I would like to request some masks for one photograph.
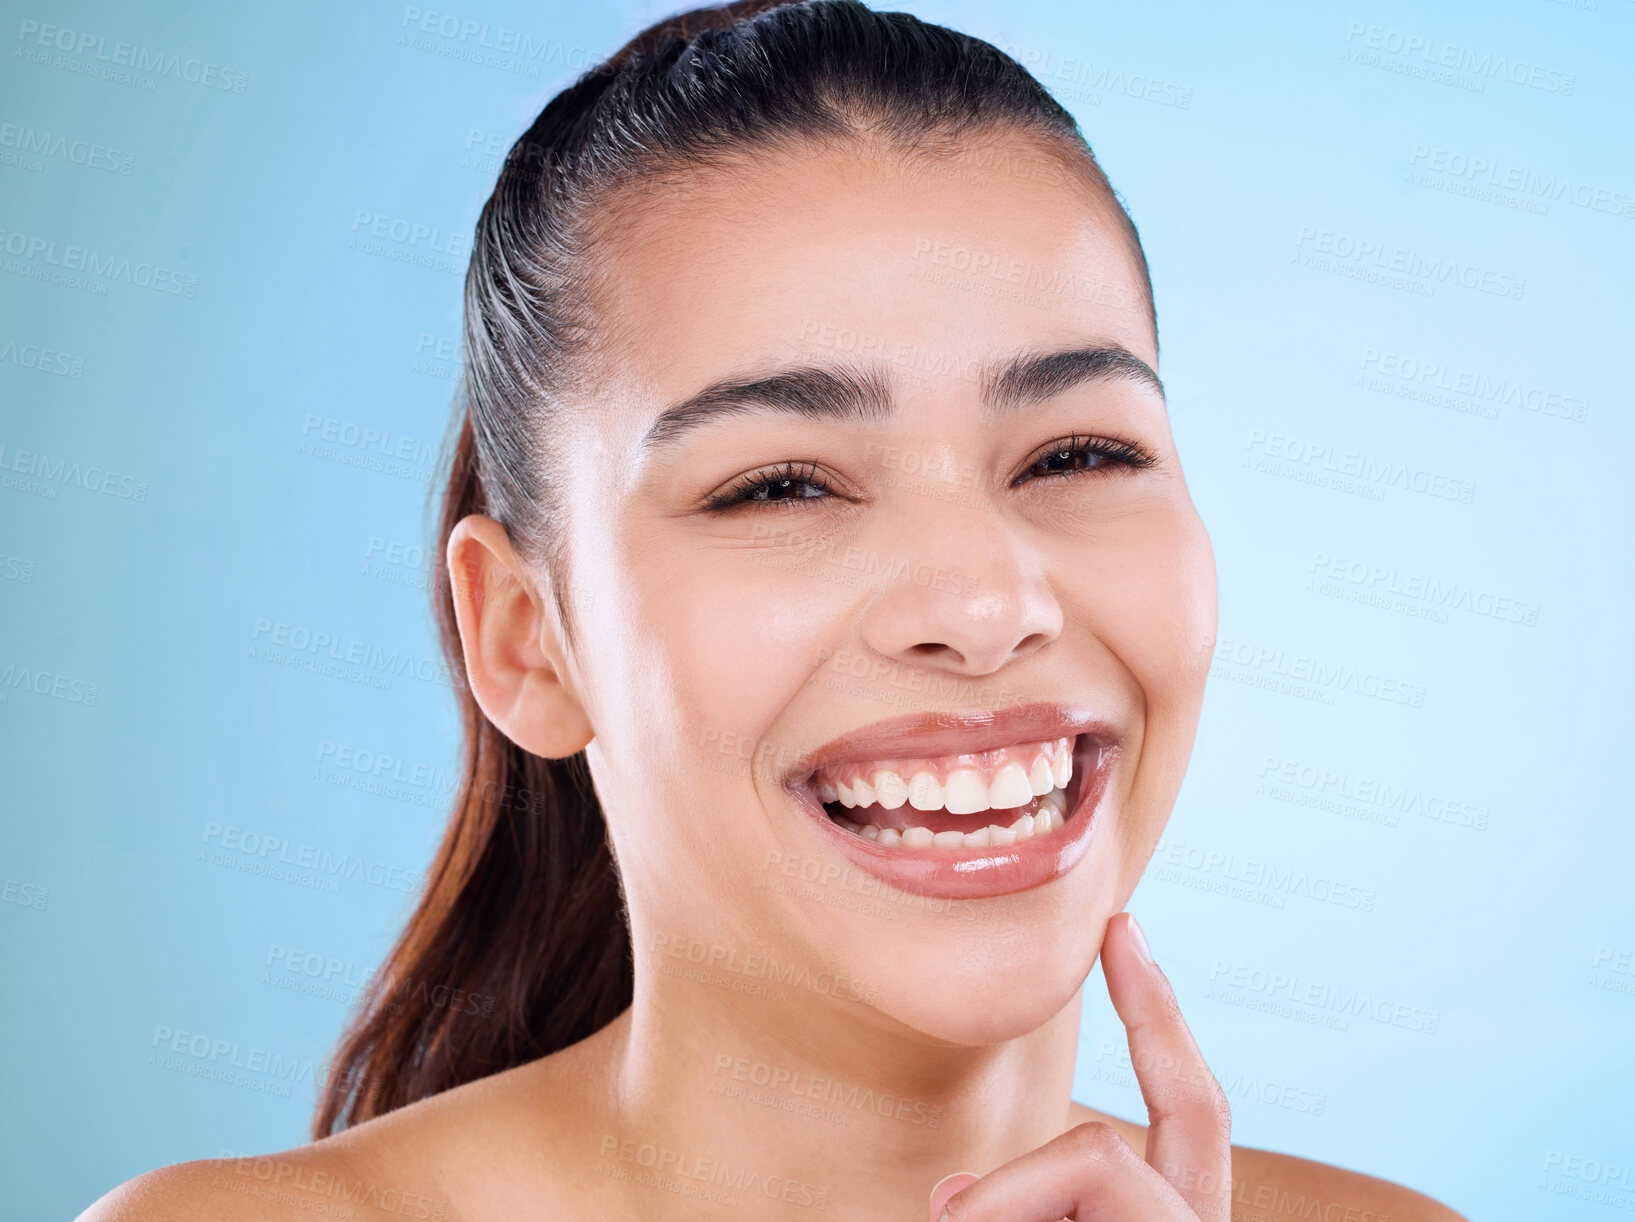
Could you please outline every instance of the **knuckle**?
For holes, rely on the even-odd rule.
[[[1103,1122],[1092,1121],[1079,1124],[1067,1134],[1076,1152],[1082,1156],[1104,1160],[1115,1155],[1123,1140],[1115,1129]]]

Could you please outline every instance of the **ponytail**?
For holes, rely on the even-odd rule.
[[[314,1139],[464,1083],[526,1062],[584,1039],[616,1017],[630,1003],[632,980],[628,930],[602,816],[582,753],[561,761],[533,756],[506,738],[482,713],[468,687],[446,567],[438,566],[434,593],[441,640],[458,692],[465,743],[463,777],[453,814],[418,906],[360,1003],[359,1014],[341,1041],[313,1125]],[[443,545],[462,517],[487,511],[469,419],[460,430],[439,529]]]

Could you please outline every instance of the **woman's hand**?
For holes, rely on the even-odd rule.
[[[1060,1219],[1157,1222],[1228,1222],[1231,1210],[1230,1109],[1224,1094],[1205,1063],[1183,1019],[1168,980],[1158,968],[1133,917],[1123,912],[1110,919],[1100,954],[1111,1000],[1126,1031],[1132,1060],[1149,1116],[1144,1159],[1110,1125],[1085,1123],[980,1178],[965,1172],[945,1179],[932,1191],[929,1222],[1056,1222]]]

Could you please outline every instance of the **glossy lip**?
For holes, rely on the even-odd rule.
[[[1119,736],[1112,726],[1088,707],[1043,703],[1004,709],[923,714],[890,720],[844,735],[812,753],[785,783],[794,801],[858,868],[904,891],[933,897],[966,899],[998,896],[1040,886],[1066,873],[1085,856],[1099,821],[1094,817],[1118,752]],[[1006,846],[955,849],[883,847],[838,826],[824,811],[811,778],[825,764],[969,753],[1062,737],[1073,738],[1074,775],[1068,790],[1069,808],[1063,829]]]

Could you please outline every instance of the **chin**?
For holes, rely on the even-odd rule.
[[[1036,1031],[1074,1001],[1095,961],[1105,922],[1116,908],[1086,897],[1087,890],[1109,895],[1111,888],[1097,888],[1093,861],[1084,861],[1084,886],[1070,887],[1066,878],[1047,888],[981,901],[956,901],[943,911],[890,925],[846,922],[844,951],[837,945],[835,928],[810,930],[811,936],[828,939],[828,959],[846,961],[850,975],[879,985],[875,1009],[887,1018],[932,1041],[963,1047],[995,1045]]]
[[[1063,960],[1024,955],[1007,968],[947,973],[936,979],[915,978],[914,987],[892,998],[888,1015],[930,1039],[965,1048],[998,1045],[1036,1031],[1073,1003],[1084,978]]]

